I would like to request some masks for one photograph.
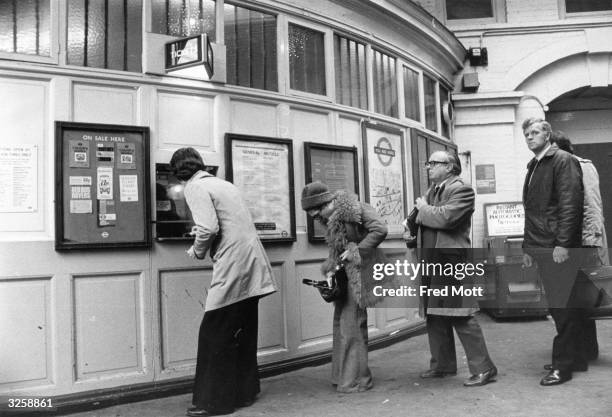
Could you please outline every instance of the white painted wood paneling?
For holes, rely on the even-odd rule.
[[[212,268],[204,269],[190,269],[160,272],[160,296],[162,351],[162,366],[164,371],[195,366],[199,329],[204,313],[206,298],[206,292],[212,279]]]
[[[52,320],[50,308],[51,300],[51,277],[37,277],[25,279],[0,279],[0,387],[18,387],[53,383],[52,366],[51,361],[53,349],[52,342]]]
[[[252,101],[248,101],[232,99],[230,105],[231,128],[233,133],[247,134],[272,137],[276,137],[278,127],[277,108],[275,104],[260,103]]]
[[[286,339],[286,314],[284,306],[284,300],[286,296],[286,287],[285,283],[289,278],[285,273],[284,263],[279,263],[273,262],[272,267],[278,288],[277,292],[260,300],[259,305],[259,317],[260,325],[258,331],[258,347],[260,351],[268,351],[287,348],[288,342]]]
[[[37,167],[36,182],[32,191],[35,195],[36,201],[36,209],[30,212],[0,213],[0,239],[3,232],[43,232],[45,227],[45,211],[49,203],[44,199],[47,195],[44,185],[44,174],[46,167],[46,155],[54,150],[47,147],[48,97],[48,81],[36,81],[14,78],[0,78],[0,97],[2,109],[0,113],[0,147],[19,145],[36,145]],[[26,114],[27,119],[23,119]]]
[[[291,127],[290,138],[323,143],[335,143],[332,139],[334,137],[332,129],[330,113],[301,108],[291,107]]]
[[[157,98],[157,142],[159,148],[171,148],[189,146],[208,151],[214,151],[214,97],[210,96],[163,91],[158,91]]]
[[[77,381],[111,375],[119,377],[128,373],[143,373],[142,342],[142,334],[141,309],[143,308],[141,300],[143,279],[141,274],[118,274],[108,275],[87,275],[75,276],[73,281],[76,375]]]
[[[316,341],[314,340],[332,336],[333,311],[333,304],[325,302],[315,288],[303,285],[298,286],[299,299],[301,336],[300,341],[302,343]],[[300,263],[296,265],[296,277],[300,282],[304,278],[319,280],[324,279],[320,270],[321,261]]]
[[[73,121],[80,122],[133,125],[138,124],[137,119],[137,88],[133,87],[116,87],[108,85],[73,83]]]

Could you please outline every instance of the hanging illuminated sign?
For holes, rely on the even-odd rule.
[[[209,78],[213,76],[213,62],[214,60],[212,47],[209,39],[206,34],[194,36],[170,42],[165,45],[166,58],[165,71],[170,72],[186,68],[203,65]]]

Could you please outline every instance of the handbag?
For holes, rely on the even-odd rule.
[[[327,302],[342,301],[346,298],[348,290],[348,280],[345,269],[343,264],[337,264],[334,269],[329,281],[327,280],[319,280],[321,281],[307,279],[303,279],[301,283],[317,288],[322,298]]]

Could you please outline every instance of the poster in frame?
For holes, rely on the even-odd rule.
[[[488,203],[484,204],[484,212],[487,237],[523,237],[524,231],[525,215],[523,203],[519,201],[507,202]]]
[[[365,199],[379,214],[387,226],[390,237],[400,237],[404,230],[402,223],[406,216],[406,188],[403,131],[392,127],[363,121],[362,125],[364,170],[364,179]]]
[[[225,136],[226,178],[241,190],[243,198],[248,206],[258,235],[262,242],[295,242],[296,238],[293,163],[293,149],[292,140],[240,134],[227,133]]]
[[[359,197],[358,164],[358,156],[356,147],[341,146],[324,144],[312,142],[305,142],[304,147],[305,169],[305,183],[319,181],[326,184],[332,192],[343,190],[354,193]],[[323,225],[315,221],[309,216],[307,216],[307,224],[308,240],[311,242],[324,242],[326,230]]]
[[[130,247],[151,247],[149,127],[56,121],[55,126],[55,203],[55,250],[61,250]]]

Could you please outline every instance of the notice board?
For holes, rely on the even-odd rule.
[[[319,181],[327,185],[331,192],[343,190],[359,195],[358,169],[357,148],[309,142],[305,142],[304,147],[306,183],[315,181]],[[307,224],[308,238],[310,242],[321,242],[325,241],[326,227],[311,217],[307,215]]]
[[[55,127],[56,151],[55,155],[56,167],[55,174],[56,188],[56,235],[55,250],[102,248],[107,247],[151,247],[150,218],[149,132],[148,127],[67,122],[57,121]]]

